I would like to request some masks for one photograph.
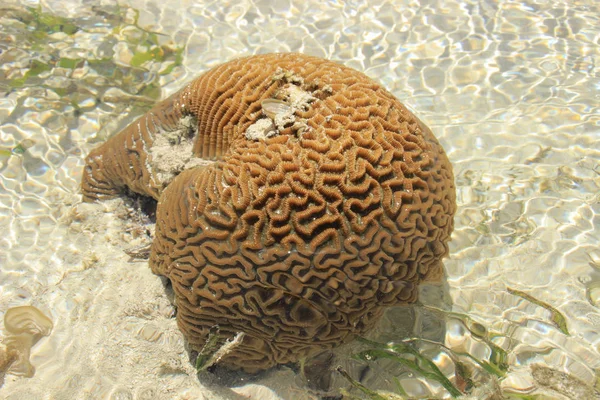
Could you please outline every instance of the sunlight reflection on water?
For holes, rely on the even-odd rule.
[[[594,2],[542,3],[531,1],[505,2],[431,2],[378,0],[371,2],[211,1],[199,3],[138,0],[117,5],[72,1],[47,1],[42,4],[43,19],[26,7],[38,7],[38,2],[9,0],[0,10],[0,225],[7,233],[0,238],[0,314],[11,306],[30,304],[43,307],[56,323],[54,333],[34,347],[32,361],[39,371],[30,381],[6,375],[0,393],[7,398],[37,398],[43,391],[61,399],[87,391],[91,398],[144,398],[151,391],[156,398],[200,387],[187,365],[175,324],[162,313],[161,284],[139,263],[123,274],[124,254],[112,254],[124,228],[107,216],[100,228],[90,227],[72,208],[77,204],[83,159],[90,149],[121,129],[153,104],[207,69],[237,56],[277,51],[299,51],[336,60],[364,72],[381,82],[430,126],[446,150],[454,166],[459,207],[449,260],[445,260],[452,311],[470,317],[488,328],[492,342],[505,349],[513,372],[502,383],[504,389],[525,393],[536,384],[527,367],[537,362],[573,375],[593,387],[600,367],[600,252],[600,104],[598,76],[600,10]],[[439,326],[435,338],[456,351],[463,349],[481,360],[491,357],[493,346],[472,335],[461,320],[431,315],[417,307],[417,326]],[[449,396],[439,384],[389,366],[385,373],[397,376],[409,395]],[[157,325],[125,311],[127,292],[146,292],[156,308],[151,314]],[[566,317],[569,336],[558,329],[549,310],[506,292],[513,287],[549,304]],[[426,349],[442,370],[453,365],[447,352]],[[20,155],[11,150],[28,138],[35,144]],[[178,355],[163,361],[139,353],[143,351]],[[297,399],[310,394],[300,387]],[[123,235],[124,242],[141,239]]]

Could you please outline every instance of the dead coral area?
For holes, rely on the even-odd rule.
[[[194,116],[186,115],[178,121],[177,128],[171,131],[160,130],[155,134],[154,141],[149,151],[150,155],[150,171],[154,171],[156,179],[158,179],[162,186],[166,187],[178,174],[187,169],[199,166],[211,165],[213,161],[208,161],[194,156],[193,149],[193,142],[197,134],[198,122]]]
[[[271,79],[275,82],[279,82],[282,86],[275,94],[272,98],[266,99],[261,102],[261,110],[263,116],[247,128],[245,135],[246,139],[251,140],[263,140],[276,135],[287,128],[291,128],[292,132],[299,137],[309,128],[305,119],[298,116],[298,112],[308,110],[312,103],[318,100],[315,91],[319,90],[318,82],[311,85],[305,85],[304,79],[291,71],[278,67]],[[322,91],[331,92],[331,87],[327,85]]]

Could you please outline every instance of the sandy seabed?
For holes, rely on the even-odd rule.
[[[175,309],[171,303],[165,281],[151,272],[146,260],[136,260],[125,253],[150,243],[154,226],[127,200],[118,199],[96,204],[77,203],[77,196],[72,196],[73,205],[67,200],[64,204],[64,224],[66,237],[72,240],[69,251],[52,254],[63,264],[74,268],[62,272],[53,288],[37,296],[33,304],[50,316],[54,324],[53,332],[33,347],[31,361],[36,368],[36,374],[31,378],[17,377],[9,373],[4,376],[4,384],[1,390],[5,399],[199,399],[280,399],[276,393],[279,389],[289,398],[294,398],[294,391],[303,392],[295,386],[296,378],[291,370],[280,369],[262,378],[269,382],[268,387],[253,382],[230,389],[217,384],[206,387],[200,383],[175,318]],[[61,297],[60,314],[45,311],[44,302]]]

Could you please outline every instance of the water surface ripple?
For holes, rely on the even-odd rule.
[[[120,203],[92,207],[80,204],[79,185],[85,154],[158,101],[207,69],[236,57],[260,53],[294,51],[329,58],[362,71],[381,82],[434,130],[454,165],[459,206],[450,257],[446,261],[448,302],[437,303],[443,314],[421,305],[386,316],[380,339],[393,340],[417,336],[438,344],[415,346],[460,388],[469,389],[456,378],[456,353],[467,352],[479,360],[492,360],[496,346],[506,352],[507,373],[499,380],[479,379],[486,374],[475,367],[473,397],[484,398],[494,392],[539,394],[545,398],[576,398],[578,393],[597,394],[600,363],[600,27],[600,7],[596,1],[352,1],[280,0],[160,1],[4,0],[0,8],[0,234],[0,317],[12,306],[34,305],[54,321],[53,333],[32,348],[31,361],[37,371],[31,379],[0,373],[0,397],[8,399],[164,399],[269,398],[300,399],[317,398],[294,371],[285,368],[260,377],[250,384],[238,380],[233,390],[197,378],[172,315],[174,311],[159,278],[151,274],[145,262],[131,262],[122,249],[148,242],[152,226]],[[374,390],[394,390],[396,381],[413,397],[449,398],[442,384],[385,362],[373,363],[361,378],[357,372],[366,364],[350,360],[347,354],[338,361],[356,378]],[[555,384],[559,382],[583,382],[584,393]],[[339,375],[336,384],[353,391]]]

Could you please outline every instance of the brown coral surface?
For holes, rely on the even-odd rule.
[[[234,60],[212,69],[164,101],[89,155],[82,184],[84,200],[91,201],[132,191],[158,199],[156,229],[150,262],[153,272],[171,279],[176,297],[178,323],[193,349],[202,350],[210,330],[218,326],[221,341],[244,331],[242,342],[219,361],[226,366],[253,371],[297,360],[346,341],[371,329],[386,307],[415,301],[419,281],[441,276],[441,260],[447,253],[455,209],[455,190],[450,162],[432,132],[380,85],[363,74],[330,61],[298,54],[268,54]],[[157,162],[161,153],[171,145],[184,160],[169,170]],[[200,165],[199,159],[213,161]],[[185,155],[188,140],[190,155]]]

